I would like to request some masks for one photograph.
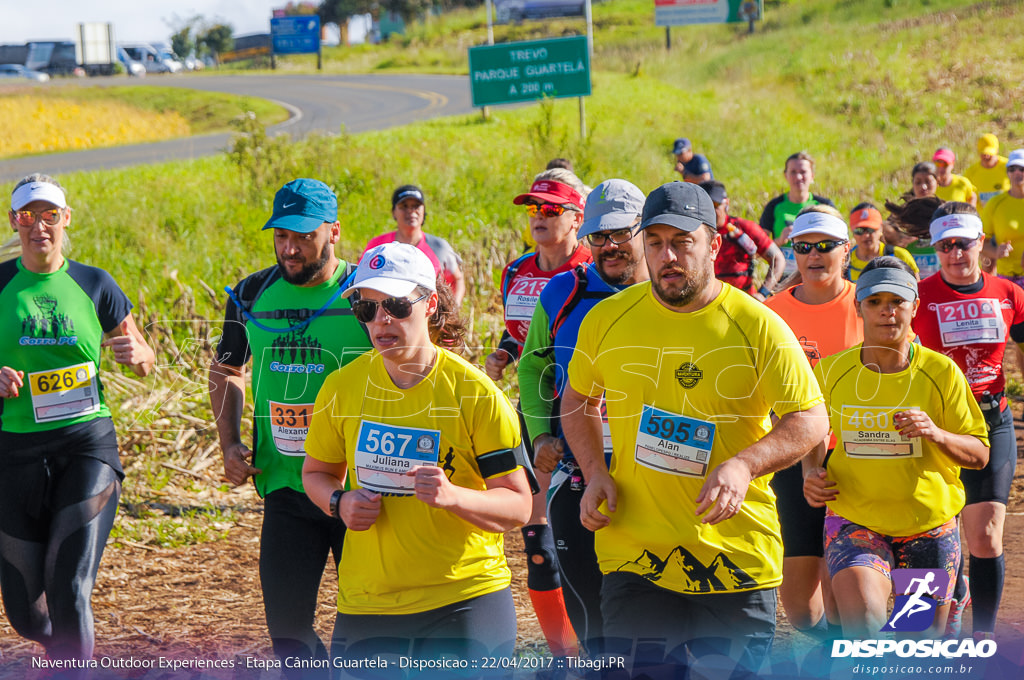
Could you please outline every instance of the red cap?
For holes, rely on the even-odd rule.
[[[955,163],[955,154],[951,149],[945,148],[940,148],[933,154],[933,161],[941,161],[951,166]]]
[[[870,227],[874,229],[881,229],[883,224],[882,216],[876,208],[865,208],[856,210],[851,213],[849,223],[850,229],[861,227]]]
[[[516,196],[512,202],[516,205],[522,205],[529,198],[548,203],[560,205],[571,204],[582,210],[585,204],[583,197],[568,185],[552,180],[538,180],[532,184],[530,192]]]

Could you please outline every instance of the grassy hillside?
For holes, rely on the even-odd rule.
[[[586,100],[588,136],[579,138],[576,100],[563,100],[519,108],[496,108],[487,122],[475,115],[433,121],[382,132],[316,138],[298,143],[262,139],[254,123],[251,138],[239,138],[236,155],[61,177],[75,210],[72,257],[107,268],[135,300],[161,354],[162,369],[148,387],[112,378],[132,401],[117,404],[122,425],[135,421],[140,431],[157,422],[172,434],[132,440],[140,451],[154,445],[171,458],[194,443],[204,450],[215,440],[200,424],[208,420],[203,371],[221,312],[223,286],[274,261],[271,240],[260,228],[269,215],[274,191],[289,178],[312,175],[332,185],[340,196],[343,233],[339,254],[354,259],[370,236],[391,228],[388,197],[395,186],[411,181],[427,193],[427,230],[449,238],[465,259],[470,283],[466,309],[475,329],[475,359],[496,340],[502,323],[493,277],[519,248],[526,215],[510,203],[552,156],[570,157],[590,186],[612,176],[626,177],[647,191],[673,178],[669,147],[674,137],[688,135],[729,188],[736,214],[756,219],[767,199],[783,190],[782,165],[786,155],[804,148],[818,159],[816,192],[833,198],[843,210],[866,198],[880,203],[909,188],[909,168],[942,144],[955,148],[963,167],[974,160],[974,139],[982,132],[996,132],[1006,149],[1024,145],[1022,37],[1023,5],[1006,1],[973,5],[937,0],[816,0],[771,4],[755,34],[747,36],[743,25],[673,28],[673,49],[666,52],[664,30],[653,26],[652,2],[612,0],[595,5],[594,95]],[[414,69],[464,72],[466,47],[483,41],[483,9],[454,14],[411,29],[405,41],[383,47],[343,48],[328,53],[327,70]],[[541,37],[578,29],[580,22],[562,21],[499,28],[498,39]],[[289,60],[284,70],[306,68],[300,60]],[[146,494],[148,481],[133,488]]]

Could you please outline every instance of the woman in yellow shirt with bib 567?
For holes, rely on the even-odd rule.
[[[306,446],[303,482],[308,496],[326,513],[345,520],[348,530],[339,569],[338,608],[331,653],[337,669],[347,657],[371,658],[386,653],[430,659],[453,657],[466,660],[511,654],[517,631],[502,533],[525,523],[531,513],[531,494],[518,451],[521,441],[517,416],[504,394],[479,370],[443,346],[461,345],[461,331],[447,286],[436,284],[434,269],[426,255],[408,244],[388,243],[365,252],[350,290],[353,314],[366,325],[374,348],[327,378],[318,396]]]

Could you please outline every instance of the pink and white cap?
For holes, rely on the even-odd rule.
[[[953,214],[943,216],[930,223],[931,246],[945,239],[954,238],[977,239],[983,236],[983,225],[981,220],[977,215],[967,214]]]
[[[343,294],[346,298],[361,288],[368,288],[395,297],[405,297],[414,291],[417,286],[436,292],[436,272],[429,258],[421,251],[412,245],[396,242],[391,242],[377,246],[364,253],[355,274],[353,282]]]

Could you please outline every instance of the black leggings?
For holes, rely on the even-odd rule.
[[[594,545],[595,535],[583,526],[580,520],[580,502],[585,489],[582,482],[582,474],[575,464],[561,464],[552,475],[547,502],[548,520],[554,539],[566,610],[578,639],[591,654],[598,653],[591,642],[599,640],[603,634],[603,621],[601,611],[601,596],[602,574],[599,568]]]
[[[337,613],[331,651],[335,667],[343,670],[335,676],[340,680],[369,680],[403,678],[470,678],[474,680],[504,678],[511,675],[506,663],[488,664],[486,660],[512,656],[517,633],[516,612],[510,587],[423,612],[409,614],[363,615]],[[422,665],[407,674],[400,673],[402,657],[426,664],[445,658],[463,660],[468,668],[430,666]],[[378,657],[390,658],[392,665],[387,669],[358,668],[359,661]],[[344,666],[346,658],[352,666]]]
[[[267,624],[275,655],[281,659],[291,657],[327,659],[327,649],[313,627],[320,584],[329,553],[333,552],[335,569],[340,559],[345,531],[345,523],[326,515],[303,494],[288,487],[270,493],[265,497],[260,549],[260,577]],[[316,668],[306,669],[285,666],[282,673],[288,678],[327,678],[329,673]]]
[[[4,459],[0,465],[0,589],[9,620],[19,635],[43,644],[49,656],[56,659],[92,658],[95,639],[91,597],[100,560],[116,514],[121,487],[118,472],[99,459],[80,455],[48,455],[34,459]],[[109,435],[116,450],[112,427]],[[51,450],[59,450],[59,440]]]

